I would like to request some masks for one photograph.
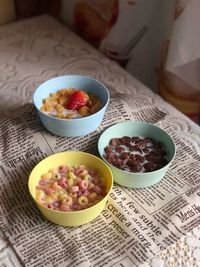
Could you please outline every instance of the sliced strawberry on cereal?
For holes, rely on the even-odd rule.
[[[73,110],[78,110],[82,107],[86,105],[89,99],[89,97],[87,93],[81,90],[76,90],[78,91],[73,92],[70,97],[68,103],[66,107],[68,108],[66,109]]]

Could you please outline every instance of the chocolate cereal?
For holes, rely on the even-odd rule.
[[[166,152],[163,147],[161,143],[151,138],[147,137],[142,137],[136,136],[132,137],[124,136],[120,138],[112,138],[108,144],[105,149],[104,158],[111,164],[119,169],[131,172],[149,172],[157,170],[165,166],[168,162],[166,158]]]

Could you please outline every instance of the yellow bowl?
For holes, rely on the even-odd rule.
[[[109,167],[105,164],[103,160],[91,154],[83,152],[77,151],[66,151],[68,152],[63,152],[52,155],[44,159],[35,166],[31,173],[28,181],[28,185],[29,191],[31,195],[36,203],[39,209],[46,219],[56,224],[66,226],[78,226],[89,222],[97,217],[101,213],[104,208],[109,194],[112,188],[113,182],[113,178],[112,173]],[[106,196],[99,202],[93,206],[83,210],[77,211],[59,211],[50,209],[45,207],[36,201],[35,196],[36,186],[37,186],[42,174],[46,173],[50,168],[55,168],[61,165],[68,165],[70,166],[79,165],[83,164],[90,168],[96,169],[101,175],[105,180],[107,191]]]

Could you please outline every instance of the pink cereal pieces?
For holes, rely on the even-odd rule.
[[[75,167],[62,165],[50,170],[46,173],[42,175],[36,187],[36,201],[37,201],[44,206],[51,209],[61,211],[76,211],[88,208],[94,205],[103,199],[107,192],[106,187],[102,178],[99,173],[95,170],[88,168],[84,165],[75,166]]]

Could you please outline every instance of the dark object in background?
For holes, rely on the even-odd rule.
[[[16,17],[17,19],[21,19],[30,17],[46,13],[47,14],[49,14],[55,17],[58,17],[60,13],[61,3],[61,1],[59,0],[15,0]]]

